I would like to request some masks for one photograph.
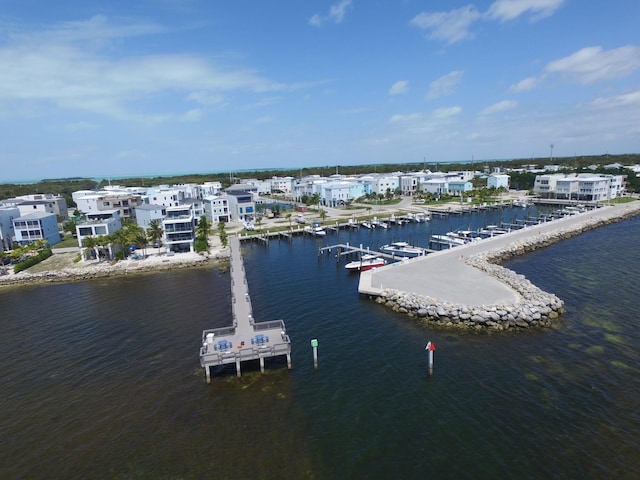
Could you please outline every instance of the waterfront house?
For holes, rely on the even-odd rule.
[[[13,227],[15,234],[16,243],[23,245],[27,245],[39,240],[44,240],[51,246],[61,242],[61,238],[56,215],[52,213],[48,213],[36,212],[13,219]]]
[[[167,250],[175,252],[194,251],[195,233],[195,228],[196,222],[191,205],[180,205],[182,206],[167,207],[166,211],[166,215],[162,222],[163,226],[165,243]]]

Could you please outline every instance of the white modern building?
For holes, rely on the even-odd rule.
[[[166,214],[166,207],[160,205],[148,204],[138,205],[135,209],[136,217],[136,223],[141,227],[145,229],[149,228],[152,221],[156,220],[161,222]]]
[[[624,190],[624,176],[618,175],[593,174],[589,173],[581,173],[579,174],[549,174],[536,176],[534,187],[534,192],[544,198],[553,198],[566,200],[587,201],[603,201],[615,198],[621,194]]]
[[[228,199],[226,195],[215,195],[211,196],[208,196],[203,199],[205,215],[214,226],[221,222],[227,222],[231,221]]]
[[[168,251],[179,252],[189,251],[194,252],[195,232],[195,228],[196,222],[191,205],[185,205],[181,206],[167,207],[166,212],[166,217],[163,219],[164,241]]]
[[[509,175],[503,174],[492,174],[487,177],[487,187],[496,189],[503,188],[509,190],[509,185],[510,179]]]

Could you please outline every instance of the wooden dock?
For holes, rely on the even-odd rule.
[[[232,318],[231,326],[204,330],[202,334],[202,344],[200,348],[200,362],[205,371],[208,384],[211,380],[211,367],[235,363],[237,376],[241,376],[241,362],[259,359],[261,371],[264,372],[265,358],[286,355],[288,368],[291,369],[291,342],[286,330],[284,320],[277,320],[265,322],[255,322],[241,253],[239,237],[229,237],[230,254]]]
[[[405,257],[398,255],[389,254],[373,250],[368,247],[364,248],[361,244],[359,247],[355,247],[348,244],[337,244],[319,248],[318,252],[319,256],[326,252],[332,253],[336,249],[336,258],[339,258],[343,256],[358,253],[367,255],[370,254],[395,261],[403,260]],[[435,251],[425,248],[423,248],[425,255]]]

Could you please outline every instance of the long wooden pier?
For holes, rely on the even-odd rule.
[[[202,334],[202,344],[200,348],[200,362],[205,371],[208,384],[211,380],[211,367],[235,363],[237,376],[241,377],[241,362],[259,359],[261,371],[264,372],[265,358],[286,355],[288,368],[291,369],[291,342],[286,330],[284,320],[278,320],[263,322],[255,322],[241,253],[240,240],[236,237],[229,237],[230,254],[232,317],[232,324],[226,327],[204,330]]]

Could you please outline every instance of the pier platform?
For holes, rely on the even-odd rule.
[[[228,364],[235,364],[237,376],[241,376],[241,362],[259,359],[261,371],[264,372],[265,358],[280,356],[286,356],[288,368],[291,369],[291,342],[286,330],[284,320],[276,320],[264,322],[255,322],[241,253],[240,240],[236,237],[229,237],[230,254],[231,290],[232,312],[232,324],[226,327],[204,330],[202,334],[202,344],[200,348],[200,362],[205,371],[208,384],[211,380],[211,368]]]
[[[380,295],[385,288],[429,297],[446,302],[470,306],[515,303],[519,300],[519,295],[510,287],[488,274],[465,263],[464,258],[485,252],[502,249],[513,243],[542,234],[564,229],[571,230],[591,219],[621,217],[630,206],[623,204],[614,206],[607,206],[535,225],[531,225],[500,235],[423,256],[360,273],[359,293],[374,296]]]

